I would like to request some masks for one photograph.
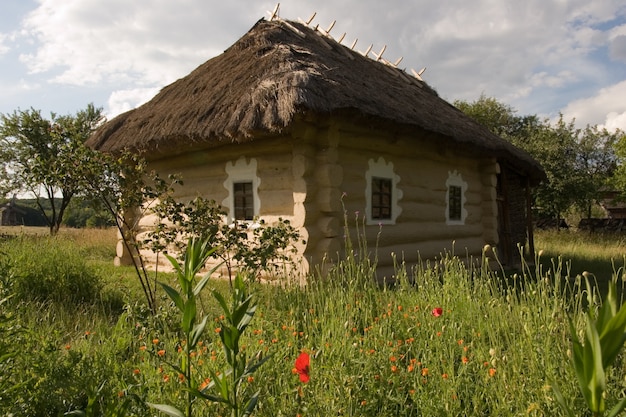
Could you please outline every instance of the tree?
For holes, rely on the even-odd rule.
[[[103,120],[102,109],[89,104],[86,109],[79,111],[74,115],[58,116],[52,112],[49,120],[43,117],[39,110],[32,109],[24,111],[19,110],[10,115],[0,115],[0,191],[3,195],[25,193],[30,193],[35,196],[39,208],[45,217],[51,235],[56,234],[62,222],[65,211],[73,196],[80,192],[80,164],[86,149],[84,143],[94,130]],[[50,203],[51,211],[45,211],[42,203],[46,200]]]
[[[540,120],[536,115],[518,116],[513,108],[494,99],[482,96],[473,103],[456,100],[455,105],[461,110],[489,129],[494,133],[526,151],[542,165],[548,179],[538,186],[534,193],[535,204],[541,215],[553,217],[558,221],[569,208],[576,205],[589,216],[591,204],[599,200],[602,188],[615,169],[616,161],[613,144],[617,141],[620,133],[611,133],[596,126],[588,126],[584,129],[575,128],[574,121],[566,122],[562,116],[552,125],[549,120]]]

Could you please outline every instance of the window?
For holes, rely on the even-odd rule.
[[[460,221],[462,217],[462,188],[458,186],[450,186],[448,189],[448,202],[449,200],[448,209],[448,219],[455,221]]]
[[[251,158],[248,160],[243,156],[233,162],[228,162],[225,167],[227,178],[223,185],[228,194],[222,203],[223,207],[228,209],[227,221],[250,221],[259,216],[259,212],[261,203],[258,194],[258,188],[261,181],[257,174],[257,162],[255,158]]]
[[[254,216],[254,203],[253,184],[251,180],[247,182],[235,182],[233,185],[234,207],[234,216],[235,220],[253,220]]]
[[[391,219],[392,205],[392,180],[387,178],[372,177],[371,214],[372,219]]]
[[[398,203],[403,195],[402,191],[396,187],[401,178],[394,173],[393,162],[386,162],[381,156],[377,160],[371,159],[368,161],[369,169],[365,172],[366,186],[365,192],[366,210],[366,222],[371,225],[380,224],[395,224],[397,218],[400,214],[402,210]]]
[[[464,225],[467,215],[467,211],[465,207],[466,198],[465,194],[469,185],[464,181],[461,175],[456,170],[448,172],[448,178],[446,182],[447,191],[446,192],[446,209],[445,216],[447,225]]]

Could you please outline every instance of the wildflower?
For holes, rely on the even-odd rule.
[[[185,381],[185,375],[181,373],[178,376],[179,382],[181,382],[181,383]]]
[[[414,368],[414,365],[413,364],[409,364],[407,368],[408,373],[409,372],[413,372]]]
[[[432,310],[432,315],[436,317],[440,317],[443,313],[443,309],[441,307],[437,307]]]
[[[140,374],[140,370],[137,368],[133,370],[133,374],[135,375],[139,375]]]
[[[490,377],[494,377],[496,373],[496,369],[494,368],[490,368],[488,372]]]
[[[70,350],[71,349],[71,345],[70,344],[66,344],[65,347],[66,350]]]
[[[254,381],[254,377],[252,376],[248,376],[247,381],[248,383],[252,383]]]
[[[421,372],[422,376],[427,376],[429,372],[428,368],[423,368]]]
[[[360,404],[361,406],[365,406],[367,403],[367,401],[366,400],[362,400]]]
[[[309,374],[310,368],[310,358],[308,354],[303,351],[296,360],[295,364],[295,368],[296,372],[299,376],[300,381],[304,383],[308,383],[310,378]]]
[[[148,348],[144,345],[143,345],[139,347],[140,352],[141,351],[144,351]]]
[[[152,341],[152,343],[156,345],[157,344],[159,343],[159,339],[158,338],[154,338]]]
[[[467,364],[469,361],[468,357],[467,356],[463,356],[462,358],[462,362],[463,364]]]
[[[443,373],[442,376],[443,379],[448,379],[449,377],[450,376],[446,373]]]
[[[199,390],[201,391],[205,389],[209,384],[211,382],[210,378],[205,378],[201,384],[200,383]]]
[[[165,383],[169,382],[170,378],[169,375],[165,374],[164,376],[163,374],[163,382],[167,382]]]
[[[160,349],[162,350],[157,351],[157,355],[161,357],[163,357],[165,355],[166,351],[164,349]]]
[[[215,328],[215,332],[218,333],[219,333],[223,330],[219,327],[217,328]]]
[[[398,371],[398,367],[396,365],[392,365],[394,366],[391,366],[391,369],[392,373],[396,373]]]

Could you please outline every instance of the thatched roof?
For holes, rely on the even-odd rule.
[[[417,130],[433,134],[440,141],[449,140],[451,146],[466,148],[504,160],[527,173],[534,179],[543,178],[543,169],[529,155],[496,136],[441,98],[427,85],[401,70],[366,57],[300,23],[280,20],[266,21],[262,19],[246,34],[222,54],[204,63],[188,75],[165,87],[148,103],[114,118],[99,129],[87,142],[91,147],[107,152],[116,152],[125,149],[152,155],[236,142],[245,142],[266,135],[288,131],[296,116],[309,114],[324,115],[345,115],[395,126],[399,129]]]

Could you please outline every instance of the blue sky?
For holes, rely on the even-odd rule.
[[[426,67],[423,78],[448,101],[459,99],[473,101],[483,94],[494,97],[518,110],[520,115],[533,114],[555,119],[562,112],[568,120],[575,118],[579,125],[591,124],[626,130],[626,3],[622,0],[472,0],[410,0],[382,2],[370,0],[317,1],[289,0],[280,4],[280,17],[287,19],[307,19],[316,11],[314,23],[325,29],[336,19],[331,34],[337,37],[346,32],[344,43],[350,45],[358,37],[356,49],[364,52],[372,43],[372,52],[378,52],[386,45],[385,58],[390,61],[403,57],[399,66],[409,72]],[[61,114],[74,113],[91,103],[104,108],[106,114],[111,117],[147,101],[164,86],[187,74],[203,62],[219,54],[276,6],[275,2],[257,1],[169,0],[2,0],[0,19],[0,114],[30,108]]]

